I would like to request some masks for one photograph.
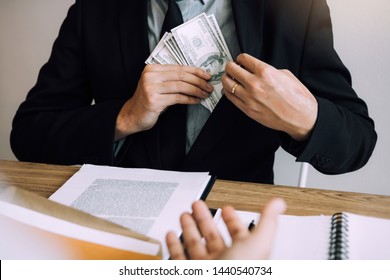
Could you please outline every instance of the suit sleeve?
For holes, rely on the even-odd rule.
[[[282,138],[282,145],[284,149],[297,157],[297,161],[308,162],[319,171],[326,174],[339,174],[356,170],[366,164],[372,153],[377,139],[373,120],[369,117],[366,103],[358,97],[352,88],[350,74],[334,50],[332,28],[329,8],[324,0],[313,0],[306,33],[299,78],[314,95],[318,102],[318,117],[310,138],[306,143],[297,143],[284,134]]]
[[[31,90],[26,99],[19,108],[14,118],[11,135],[11,146],[14,153],[19,160],[64,164],[79,164],[84,163],[113,164],[113,151],[116,117],[123,104],[123,100],[110,99],[94,104],[92,91],[88,78],[85,55],[83,48],[81,20],[81,4],[77,2],[70,9],[61,27],[59,35],[54,44],[50,58],[40,71],[37,83]]]

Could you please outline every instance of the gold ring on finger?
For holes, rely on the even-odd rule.
[[[234,83],[236,84],[232,87],[231,92],[234,96],[236,90],[239,85],[239,83]]]

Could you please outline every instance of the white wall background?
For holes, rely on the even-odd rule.
[[[35,84],[40,67],[46,62],[49,56],[53,42],[58,33],[60,25],[65,17],[68,9],[75,0],[0,0],[0,159],[15,159],[10,148],[9,139],[11,124],[14,114],[19,105],[25,98],[28,91]]]
[[[335,46],[340,56],[352,73],[354,87],[358,93],[368,104],[370,113],[375,121],[379,139],[373,155],[369,163],[362,169],[349,174],[334,176],[322,175],[310,167],[307,182],[308,187],[382,194],[390,195],[390,172],[387,163],[390,158],[390,132],[389,127],[390,115],[389,110],[390,94],[390,0],[328,0],[334,25]],[[9,136],[13,115],[28,91],[35,83],[39,69],[48,58],[52,44],[69,7],[75,0],[0,0],[0,159],[15,159],[9,145]],[[277,160],[275,166],[275,183],[283,185],[297,185],[299,174],[300,164],[294,162],[294,158],[280,150],[277,154]]]

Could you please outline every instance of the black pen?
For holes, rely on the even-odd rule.
[[[255,222],[256,221],[252,220],[248,227],[248,230],[251,231],[254,229],[255,225]]]

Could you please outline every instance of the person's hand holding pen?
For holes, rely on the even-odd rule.
[[[277,216],[285,212],[286,204],[282,198],[274,198],[267,203],[261,212],[262,213],[259,225],[255,226],[250,232],[245,225],[243,225],[237,216],[233,207],[227,206],[222,209],[222,217],[227,227],[233,242],[231,247],[227,247],[218,231],[211,214],[206,204],[202,201],[195,202],[192,207],[193,211],[192,215],[188,213],[184,213],[181,217],[181,224],[183,231],[184,246],[173,232],[168,233],[167,238],[167,245],[172,259],[176,260],[191,259],[267,259],[271,251],[274,237],[276,232],[277,224]],[[206,242],[201,241],[203,237]]]

